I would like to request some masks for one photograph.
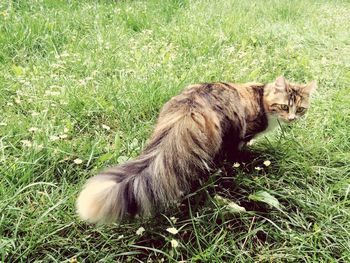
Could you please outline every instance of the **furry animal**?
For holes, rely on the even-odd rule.
[[[146,216],[151,215],[154,211],[168,207],[190,191],[192,186],[209,174],[211,168],[224,159],[233,159],[241,147],[257,135],[262,133],[279,121],[289,123],[305,114],[310,104],[310,93],[316,89],[316,81],[305,84],[290,83],[281,75],[273,83],[265,84],[255,83],[237,84],[220,82],[200,84],[189,86],[179,95],[174,97],[164,105],[149,143],[145,148],[140,156],[123,164],[106,170],[87,181],[77,200],[77,211],[82,219],[92,223],[117,221],[137,215]]]

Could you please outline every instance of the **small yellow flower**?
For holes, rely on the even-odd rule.
[[[6,19],[8,17],[8,13],[6,11],[2,11],[4,12],[1,12],[1,15]]]
[[[81,164],[83,161],[80,159],[78,158],[73,161],[75,164]]]
[[[254,168],[256,169],[255,170],[259,171],[263,169],[264,168],[262,168],[258,166]]]
[[[237,162],[236,161],[233,165],[233,167],[237,168],[240,167],[240,164]]]
[[[171,243],[172,248],[177,248],[179,245],[178,241],[174,239],[173,240],[172,238]]]
[[[267,167],[271,165],[271,161],[267,160],[266,161],[265,160],[263,164]]]
[[[141,227],[136,231],[136,235],[137,235],[141,236],[145,230],[143,227]]]
[[[170,233],[175,235],[176,234],[179,232],[176,228],[172,227],[173,228],[167,228],[166,231],[168,231]]]

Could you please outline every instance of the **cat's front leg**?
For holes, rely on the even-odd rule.
[[[248,143],[250,142],[242,141],[240,143],[239,141],[238,150],[240,151],[246,147],[247,143]]]

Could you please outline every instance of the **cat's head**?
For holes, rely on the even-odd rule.
[[[310,103],[310,97],[311,93],[317,88],[316,80],[306,84],[301,84],[289,83],[283,76],[279,76],[274,82],[267,85],[264,92],[264,100],[266,112],[270,115],[276,117],[281,121],[289,123],[295,120],[304,115],[307,111],[309,107]]]

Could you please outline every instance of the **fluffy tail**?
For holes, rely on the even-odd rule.
[[[218,120],[214,112],[210,111],[205,112],[202,110],[198,112],[192,111],[168,113],[160,118],[149,144],[139,157],[122,165],[110,169],[88,180],[77,200],[77,210],[82,219],[91,222],[104,222],[119,221],[127,217],[138,214],[146,216],[151,214],[156,209],[164,208],[177,201],[183,195],[188,192],[193,181],[197,180],[200,173],[206,172],[221,144],[221,137]]]

